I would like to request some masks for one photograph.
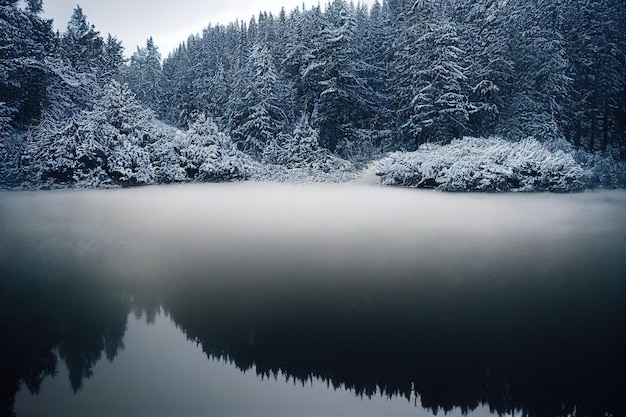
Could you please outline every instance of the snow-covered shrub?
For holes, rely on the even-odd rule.
[[[135,136],[129,135],[119,134],[113,142],[113,146],[106,165],[107,171],[112,178],[121,184],[126,186],[143,185],[155,184],[155,170],[151,163],[150,155],[146,148],[142,147]]]
[[[335,170],[326,172],[309,168],[288,168],[283,165],[269,164],[259,164],[257,166],[250,179],[256,181],[282,182],[287,183],[339,183],[355,180],[362,174],[356,170]]]
[[[146,147],[150,154],[155,177],[157,183],[168,183],[183,182],[188,180],[187,173],[183,167],[185,164],[185,159],[182,155],[182,151],[187,147],[187,139],[185,133],[162,122],[157,122],[150,125],[150,136],[157,139]]]
[[[201,181],[225,181],[248,178],[251,174],[253,163],[251,158],[237,149],[231,138],[219,130],[215,123],[203,115],[197,115],[195,121],[186,133],[186,145],[181,152],[184,159],[184,168],[190,178]]]
[[[533,138],[527,138],[517,142],[511,142],[498,138],[468,138],[456,140],[447,145],[426,144],[414,152],[395,152],[378,161],[376,171],[384,185],[400,185],[416,187],[431,187],[449,191],[547,191],[562,192],[579,190],[589,185],[590,173],[574,159],[573,153],[560,149],[552,151],[546,146]]]
[[[280,135],[275,142],[264,152],[263,159],[266,163],[281,165],[289,169],[299,169],[304,170],[319,171],[327,173],[339,170],[349,170],[352,166],[349,162],[334,155],[327,149],[319,146],[319,134],[317,130],[311,127],[307,120],[303,119],[296,127],[292,135],[286,134]]]
[[[518,142],[514,142],[510,153],[504,164],[512,169],[514,176],[520,183],[519,189],[528,191],[541,190],[561,192],[579,190],[589,186],[589,172],[575,160],[571,150],[561,150],[551,151],[543,144],[533,138],[527,138]]]
[[[597,187],[611,188],[620,187],[626,188],[626,161],[620,158],[620,150],[616,148],[610,148],[605,152],[598,152],[592,153],[581,150],[575,151],[575,157],[578,162],[589,170],[591,174],[591,178],[590,182],[592,186]]]
[[[49,188],[57,184],[70,184],[73,180],[76,173],[81,167],[77,157],[76,131],[78,126],[74,119],[66,120],[55,120],[47,116],[35,127],[29,129],[25,136],[24,143],[25,148],[20,160],[20,169],[28,186]]]

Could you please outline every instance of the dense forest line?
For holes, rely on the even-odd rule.
[[[0,183],[6,187],[93,186],[149,184],[195,180],[214,181],[263,177],[271,166],[274,173],[297,169],[312,173],[346,172],[352,169],[351,161],[371,159],[385,152],[456,143],[468,137],[499,137],[510,145],[532,138],[557,160],[567,156],[568,175],[543,182],[563,184],[556,189],[580,188],[590,184],[623,185],[626,133],[626,4],[615,0],[535,0],[523,2],[492,0],[388,0],[370,7],[334,0],[322,8],[282,10],[278,16],[263,12],[248,21],[207,27],[201,34],[192,35],[164,60],[151,37],[126,60],[122,43],[110,34],[105,40],[77,5],[64,33],[54,32],[51,21],[41,18],[42,1],[0,0]],[[380,175],[418,180],[390,179],[387,183],[442,186],[442,182],[424,181],[424,163],[413,169],[406,164],[390,174],[384,167]],[[544,169],[512,166],[497,161],[511,177],[504,186],[495,186],[487,176],[485,189],[510,189]],[[439,170],[452,171],[445,163]]]

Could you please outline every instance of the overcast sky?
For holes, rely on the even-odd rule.
[[[288,12],[304,3],[308,9],[319,2],[316,0],[260,0],[256,1],[246,0],[177,0],[173,1],[151,0],[44,0],[44,17],[54,19],[55,27],[63,32],[76,4],[80,4],[88,19],[104,37],[110,33],[123,42],[127,55],[131,55],[138,46],[145,46],[146,39],[151,35],[164,58],[191,34],[199,33],[210,24],[220,23],[225,24],[238,18],[247,22],[252,15],[257,15],[260,10],[271,11],[276,16],[283,5]],[[361,0],[361,3],[373,4],[375,0]],[[325,0],[320,4],[327,4]]]

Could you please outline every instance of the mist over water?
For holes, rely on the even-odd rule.
[[[69,364],[69,377],[86,388],[99,351],[112,358],[119,357],[131,310],[155,318],[161,310],[208,357],[224,359],[255,376],[285,375],[296,381],[318,380],[349,389],[352,394],[414,397],[427,410],[526,411],[530,416],[559,415],[570,409],[589,416],[621,411],[626,325],[626,192],[602,191],[577,194],[456,194],[354,185],[299,185],[239,183],[158,187],[100,191],[65,191],[0,194],[0,267],[4,306],[2,322],[5,358],[17,357],[36,343],[59,350],[59,358]],[[14,363],[2,366],[3,378],[28,382]],[[90,355],[76,346],[89,327],[94,341]],[[188,354],[172,348],[168,361],[181,361]],[[172,405],[185,411],[183,397],[172,395]],[[354,404],[341,400],[343,413],[355,413]],[[151,374],[151,369],[125,369],[126,374]],[[145,339],[144,353],[158,348]],[[45,343],[30,334],[43,331]],[[274,412],[292,408],[276,403]]]
[[[231,267],[242,273],[269,274],[276,280],[275,273],[292,268],[302,272],[308,267],[337,268],[349,275],[367,273],[386,280],[380,271],[413,273],[416,266],[421,270],[434,270],[475,265],[494,270],[512,265],[535,269],[543,258],[555,263],[584,249],[590,259],[618,250],[625,229],[624,194],[618,191],[568,195],[526,194],[491,195],[487,194],[444,194],[435,192],[342,185],[295,185],[242,183],[118,190],[4,194],[2,204],[3,245],[12,239],[34,252],[32,261],[52,261],[59,258],[89,265],[92,261],[132,278],[163,272],[199,273],[210,265],[213,271]],[[602,236],[595,243],[605,247],[586,247],[586,241]]]

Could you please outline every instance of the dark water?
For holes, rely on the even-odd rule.
[[[609,191],[567,195],[532,194],[484,195],[453,194],[352,185],[223,184],[107,191],[0,193],[0,415],[37,416],[170,416],[424,416],[451,410],[454,415],[625,416],[626,288],[626,191]]]

